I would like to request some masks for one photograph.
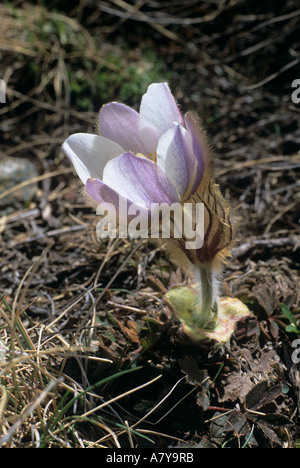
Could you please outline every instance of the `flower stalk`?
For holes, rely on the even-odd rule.
[[[193,203],[200,201],[204,203],[204,240],[201,248],[192,250],[184,249],[185,243],[180,243],[181,253],[181,258],[172,243],[168,243],[170,255],[178,266],[184,267],[186,280],[185,284],[172,287],[165,295],[165,301],[176,317],[181,321],[184,332],[196,341],[211,340],[221,343],[227,343],[234,332],[237,320],[238,322],[251,314],[247,306],[237,299],[220,296],[219,286],[222,268],[230,255],[230,249],[234,241],[235,227],[235,222],[228,204],[222,195],[218,187],[211,178],[209,162],[207,163],[205,172],[196,193],[192,197]]]
[[[199,265],[199,280],[196,284],[198,289],[198,296],[195,308],[200,313],[196,315],[196,324],[197,328],[202,328],[210,330],[215,328],[217,320],[218,314],[218,290],[217,281],[215,277],[216,273],[210,265],[208,266]]]

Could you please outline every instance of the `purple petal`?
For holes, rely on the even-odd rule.
[[[126,153],[108,162],[104,170],[103,177],[103,182],[123,196],[144,207],[150,209],[151,203],[171,203],[179,201],[175,187],[159,166],[152,161],[146,158],[134,155],[130,153]]]
[[[139,115],[136,111],[121,103],[113,102],[103,106],[100,112],[99,117],[100,131],[101,135],[118,143],[127,152],[139,153],[146,154],[147,151],[140,136],[139,129]]]
[[[113,228],[118,228],[118,237],[128,237],[128,227],[130,227],[130,222],[138,216],[140,220],[144,220],[144,224],[146,227],[145,231],[138,231],[140,236],[147,237],[148,233],[148,223],[150,214],[148,210],[141,206],[137,205],[130,200],[124,197],[98,179],[88,179],[86,185],[87,193],[98,203],[97,210],[97,215],[109,214],[109,219],[113,227],[111,233],[112,237],[115,237],[117,231]],[[96,233],[101,233],[101,229],[97,223],[97,227],[100,231]],[[107,231],[104,237],[107,237]]]
[[[98,203],[110,203],[114,205],[116,209],[119,207],[120,197],[119,193],[114,190],[102,182],[101,180],[93,178],[89,178],[86,183],[86,189],[88,194]],[[126,200],[122,196],[122,203]]]
[[[88,179],[86,186],[87,193],[99,204],[104,204],[108,203],[112,204],[115,208],[117,214],[119,215],[120,209],[127,212],[130,206],[133,205],[144,214],[148,216],[148,210],[142,206],[137,204],[131,199],[126,198],[100,180],[90,178],[92,179]]]
[[[180,200],[183,201],[189,198],[191,189],[193,186],[197,168],[197,161],[193,151],[192,138],[188,131],[179,124],[174,124],[173,127],[163,134],[159,141],[157,149],[157,163],[172,182],[176,189]]]
[[[185,116],[186,127],[191,135],[192,141],[193,151],[198,163],[193,187],[191,192],[194,192],[197,188],[202,179],[205,170],[209,162],[209,148],[204,134],[199,125],[195,116],[188,111]]]

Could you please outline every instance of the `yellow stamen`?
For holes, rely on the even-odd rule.
[[[143,157],[149,159],[149,158],[156,163],[157,163],[157,154],[155,150],[154,153],[149,153],[149,157],[141,153],[136,153],[136,156]]]
[[[156,164],[157,162],[157,154],[155,150],[153,155],[151,152],[149,155],[153,162],[154,161]]]

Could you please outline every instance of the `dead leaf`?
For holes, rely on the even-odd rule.
[[[270,387],[266,380],[259,383],[252,388],[246,396],[244,401],[245,409],[255,411],[261,408],[265,405],[274,400],[281,394],[282,390],[282,386],[281,384]]]
[[[187,374],[187,381],[192,385],[198,385],[202,386],[207,380],[208,382],[208,372],[205,370],[200,370],[198,365],[196,359],[193,358],[185,355],[184,359],[179,359],[179,363],[182,371],[186,374]]]
[[[139,337],[137,323],[134,321],[127,321],[126,325],[124,326],[122,326],[122,330],[125,335],[130,341],[134,343],[139,344]]]
[[[242,403],[247,395],[256,384],[263,380],[273,382],[277,377],[276,371],[272,365],[279,363],[279,358],[275,350],[266,348],[262,349],[260,352],[252,353],[250,349],[245,349],[240,350],[236,355],[237,365],[236,366],[237,370],[222,375],[220,379],[222,386],[218,385],[219,397],[219,402],[232,401],[238,400]]]

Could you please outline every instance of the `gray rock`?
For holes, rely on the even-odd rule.
[[[35,178],[38,174],[35,166],[32,162],[25,158],[11,157],[6,156],[1,158],[0,163],[0,209],[6,212],[11,212],[15,209],[25,208],[33,198],[38,189],[38,185],[34,182],[21,188],[2,198],[1,195],[6,191],[25,181]]]

